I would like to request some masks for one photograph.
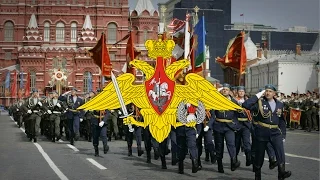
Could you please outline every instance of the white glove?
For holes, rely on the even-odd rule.
[[[219,88],[218,89],[219,93],[223,88],[223,87]]]
[[[30,114],[33,112],[30,110],[28,110],[27,113]]]
[[[99,124],[100,128],[101,127],[104,125],[104,121],[101,121]]]
[[[42,104],[39,100],[38,105],[41,106],[42,106]]]
[[[80,122],[84,121],[82,120],[84,119],[80,118]]]
[[[283,139],[283,143],[285,143],[285,139]]]
[[[119,113],[117,114],[122,115],[122,112],[120,111],[117,112]]]
[[[60,108],[61,108],[61,105],[58,103],[55,105]]]
[[[47,112],[48,114],[52,114],[52,111],[51,110],[47,110]]]
[[[256,94],[256,96],[259,100],[261,97],[265,92],[265,90],[262,90],[262,91]]]
[[[199,136],[199,134],[196,134],[196,138],[200,137]]]
[[[72,91],[68,91],[63,94],[61,95],[64,96]]]
[[[19,111],[19,109],[16,109],[16,111]]]
[[[115,110],[110,110],[111,113],[115,112],[113,111]]]
[[[207,132],[209,130],[209,126],[207,126],[204,128],[204,132]]]

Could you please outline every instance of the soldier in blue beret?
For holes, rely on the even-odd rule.
[[[273,85],[269,84],[265,86],[265,90],[258,93],[254,96],[245,101],[242,105],[245,109],[250,109],[257,114],[257,125],[254,129],[256,138],[255,140],[256,146],[256,156],[254,161],[255,171],[255,180],[261,180],[261,169],[264,161],[265,151],[267,147],[269,141],[273,147],[276,153],[276,158],[278,162],[278,179],[282,180],[291,176],[291,172],[285,170],[285,155],[284,150],[283,143],[286,137],[286,123],[284,119],[283,112],[284,107],[283,103],[274,98],[276,92],[276,88]],[[264,97],[261,100],[260,98],[263,94],[265,93]]]
[[[240,165],[240,161],[238,161],[236,157],[235,136],[235,131],[239,131],[237,115],[239,113],[236,111],[223,111],[211,110],[211,117],[212,119],[209,120],[213,122],[211,126],[214,132],[214,139],[216,150],[216,155],[218,166],[218,172],[223,173],[224,173],[224,171],[222,161],[224,149],[224,140],[226,140],[226,143],[229,154],[231,161],[231,171],[235,171]],[[234,98],[230,96],[230,85],[226,83],[224,85],[223,83],[222,95],[229,99],[231,101],[235,103],[237,103],[237,102]]]
[[[238,118],[240,130],[236,132],[236,151],[237,155],[239,154],[242,141],[246,157],[246,166],[250,166],[252,164],[251,157],[251,148],[250,137],[251,123],[252,117],[250,111],[246,109],[244,109],[244,110],[238,113]],[[236,99],[239,105],[242,106],[242,102],[243,104],[245,100],[244,95],[245,97],[245,87],[243,86],[238,86],[237,89],[237,97]]]

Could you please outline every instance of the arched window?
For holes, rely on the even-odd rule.
[[[36,89],[36,72],[34,71],[30,71],[30,87],[31,91],[32,89]]]
[[[74,21],[72,24],[71,22],[71,42],[74,43],[77,41],[77,25]]]
[[[44,42],[49,42],[50,40],[50,23],[49,22],[45,22],[44,25]]]
[[[72,3],[73,4],[77,4],[77,0],[73,0]]]
[[[86,93],[91,91],[92,89],[92,76],[91,72],[86,71],[85,73],[84,71],[83,82],[84,80],[83,92],[84,92]]]
[[[109,23],[107,27],[108,38],[107,36],[108,42],[106,43],[115,43],[117,39],[117,27],[115,23]]]
[[[10,21],[7,21],[4,25],[4,41],[13,41],[14,28],[14,24]]]
[[[63,23],[61,22],[59,22],[56,26],[56,42],[64,42],[65,31],[64,28],[65,27]]]
[[[144,29],[143,34],[143,43],[147,41],[146,40],[148,39],[148,30],[146,29]]]

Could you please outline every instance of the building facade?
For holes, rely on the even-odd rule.
[[[291,94],[292,92],[305,93],[309,90],[312,91],[317,90],[319,85],[319,76],[318,65],[320,61],[319,44],[315,43],[311,51],[301,51],[301,45],[299,44],[296,45],[296,51],[290,51],[285,53],[282,51],[275,52],[267,58],[254,63],[247,68],[246,81],[246,88],[248,93],[253,94],[258,92],[259,88],[263,88],[267,84],[274,84],[278,91],[286,94],[287,95]],[[274,54],[279,53],[278,56]]]
[[[156,11],[152,14],[148,13],[147,7],[143,6],[138,6],[141,13],[136,15],[130,24],[128,20],[130,12],[129,11],[128,0],[99,1],[79,0],[40,0],[36,1],[32,0],[10,0],[0,2],[0,69],[10,66],[18,64],[17,85],[22,90],[26,88],[25,85],[27,81],[28,74],[30,74],[30,89],[38,89],[41,95],[45,95],[49,89],[61,92],[74,87],[78,89],[81,93],[100,87],[103,82],[100,77],[100,69],[95,65],[87,52],[88,49],[94,47],[101,34],[105,32],[113,69],[120,72],[126,60],[126,41],[119,43],[115,46],[113,44],[127,35],[132,23],[134,24],[135,34],[134,43],[141,43],[144,37],[155,37],[158,31],[153,31],[155,24],[159,24],[159,19]],[[2,70],[0,76],[1,81],[0,88],[1,104],[8,104],[9,101],[13,101],[12,97],[13,93],[17,94],[20,92],[10,92],[11,87],[14,79],[14,71],[9,72],[11,75],[9,88],[5,82],[8,71]],[[57,83],[54,77],[58,71],[63,73],[61,80]],[[146,35],[145,32],[146,26],[148,30]],[[149,0],[139,0],[142,1],[151,1]],[[22,76],[23,80],[19,81]]]

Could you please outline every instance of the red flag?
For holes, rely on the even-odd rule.
[[[130,61],[134,60],[136,56],[138,56],[141,52],[136,51],[134,47],[133,37],[133,33],[134,32],[130,31],[130,35],[127,43],[126,50],[127,66],[127,73],[131,73],[135,75],[135,73],[134,68],[133,68],[129,65]]]
[[[296,123],[300,124],[301,112],[300,110],[294,109],[290,109],[290,122],[298,122]]]
[[[241,75],[242,74],[245,73],[246,63],[247,62],[245,46],[244,45],[244,41],[245,33],[242,31],[234,38],[229,42],[225,56],[223,58],[219,58],[221,57],[216,58],[216,62],[220,63],[223,67],[230,67],[239,71]]]
[[[30,71],[29,73],[28,71],[27,76],[25,87],[25,97],[29,97],[30,95]]]
[[[17,96],[17,73],[15,70],[14,75],[14,77],[13,82],[11,88],[11,97],[16,98]]]
[[[98,77],[100,76],[96,75],[94,79],[93,88],[94,93],[97,89],[97,87],[98,83],[97,85],[98,81]]]
[[[93,59],[95,64],[98,65],[101,70],[101,74],[104,76],[110,77],[111,76],[112,66],[108,51],[106,42],[106,38],[104,32],[103,34],[102,32],[101,37],[95,47],[89,50],[89,51],[91,54],[92,59]]]

